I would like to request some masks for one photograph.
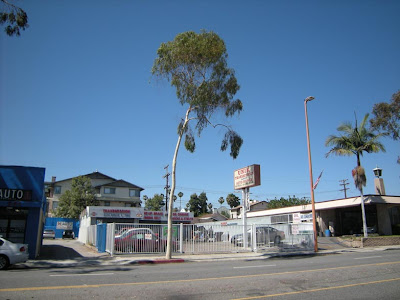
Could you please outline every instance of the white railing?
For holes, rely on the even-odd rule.
[[[256,252],[263,251],[282,251],[313,250],[313,239],[312,224],[307,223],[295,224],[255,224],[247,226],[245,231],[243,225],[225,226],[221,225],[200,224],[182,225],[173,225],[172,240],[172,252],[196,254],[204,253],[235,252],[252,251]],[[106,251],[112,255],[116,254],[133,253],[160,253],[165,252],[167,240],[167,224],[131,224],[108,224],[107,229],[107,238]],[[247,235],[247,247],[243,246],[243,235]]]

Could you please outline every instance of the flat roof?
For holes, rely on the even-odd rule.
[[[247,217],[256,217],[276,215],[287,214],[301,212],[312,212],[312,207],[311,203],[306,205],[303,205],[287,207],[282,208],[265,210],[253,212],[247,212]],[[356,206],[361,205],[361,196],[355,197],[335,200],[331,200],[320,202],[315,202],[315,211],[323,210],[334,209],[338,208]],[[396,204],[400,205],[400,196],[374,195],[364,195],[364,203],[369,204]]]

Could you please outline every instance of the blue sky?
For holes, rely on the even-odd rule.
[[[0,36],[0,164],[45,167],[47,181],[54,175],[59,180],[98,171],[143,187],[147,196],[165,192],[164,166],[171,165],[173,153],[177,139],[176,128],[184,112],[169,84],[152,78],[150,71],[160,44],[171,40],[179,33],[191,30],[198,32],[202,29],[215,31],[225,41],[229,57],[228,64],[234,69],[241,88],[236,96],[243,101],[244,109],[240,116],[225,121],[238,131],[245,141],[236,161],[219,149],[224,132],[220,129],[207,128],[196,142],[196,152],[192,154],[181,148],[177,168],[177,192],[184,192],[183,203],[187,201],[192,193],[206,192],[210,202],[217,206],[217,199],[233,192],[233,171],[252,164],[261,165],[261,186],[251,189],[251,199],[263,200],[289,196],[310,197],[309,176],[304,109],[304,99],[308,96],[316,97],[308,106],[314,181],[325,170],[315,193],[316,201],[344,198],[339,180],[348,179],[348,196],[358,196],[350,172],[357,162],[355,157],[324,156],[330,150],[323,145],[328,135],[337,133],[336,128],[344,121],[354,122],[355,113],[360,122],[366,113],[371,112],[374,103],[390,100],[391,96],[400,89],[400,32],[400,1],[213,1],[209,0],[195,1],[52,1],[48,0],[28,1],[22,0],[17,2],[28,14],[30,27],[19,37],[7,37],[3,32]],[[387,195],[400,195],[400,165],[395,163],[400,151],[399,143],[383,138],[387,152],[377,154],[365,154],[361,161],[367,172],[366,194],[374,192],[372,168],[382,167]]]

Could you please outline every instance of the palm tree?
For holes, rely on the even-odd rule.
[[[327,158],[331,153],[342,156],[347,156],[356,155],[357,159],[357,166],[351,171],[354,179],[355,185],[359,190],[361,194],[361,202],[363,225],[364,236],[367,237],[367,229],[362,187],[366,185],[366,180],[365,171],[361,164],[360,158],[363,154],[363,152],[374,153],[381,151],[385,152],[385,147],[377,140],[384,134],[375,134],[374,131],[366,127],[369,114],[366,114],[358,127],[357,124],[357,118],[355,127],[354,128],[350,122],[343,123],[336,129],[342,133],[340,136],[330,135],[325,142],[325,146],[333,146],[326,155]]]
[[[223,197],[220,197],[218,201],[220,204],[221,206],[223,204],[225,200],[224,199]]]
[[[178,196],[180,199],[180,209],[179,210],[183,209],[182,208],[181,203],[182,205],[181,198],[182,198],[184,194],[181,192],[180,193],[179,191]]]
[[[325,142],[325,146],[333,146],[330,150],[326,155],[327,158],[331,154],[335,154],[341,156],[347,156],[356,155],[357,159],[357,166],[360,167],[361,165],[360,156],[362,156],[363,152],[372,153],[376,153],[380,151],[386,152],[384,146],[377,140],[384,134],[376,134],[370,129],[366,127],[367,121],[370,114],[366,114],[363,119],[360,125],[357,128],[357,119],[356,122],[356,126],[352,128],[352,124],[350,122],[346,122],[340,125],[337,130],[343,134],[339,136],[334,135],[330,135]]]
[[[213,207],[212,203],[210,203],[207,205],[210,213],[212,213],[212,207]]]

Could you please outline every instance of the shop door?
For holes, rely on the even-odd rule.
[[[0,235],[4,238],[12,242],[17,243],[24,243],[25,238],[26,226],[26,222],[27,218],[28,210],[23,209],[9,208],[0,208]]]

